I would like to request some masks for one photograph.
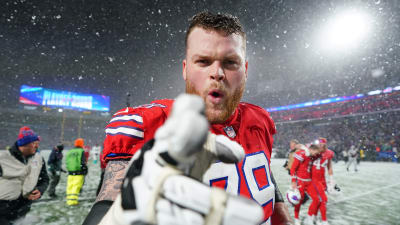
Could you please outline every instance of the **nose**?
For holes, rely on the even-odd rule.
[[[211,69],[210,74],[210,78],[217,81],[221,81],[221,80],[225,79],[225,73],[221,63],[217,61],[215,61],[212,66]]]

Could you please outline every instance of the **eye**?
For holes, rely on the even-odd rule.
[[[239,65],[238,61],[236,60],[226,59],[228,60],[225,60],[223,64],[224,64],[224,68],[225,67],[228,69],[236,69]]]
[[[195,61],[197,65],[198,64],[202,66],[205,66],[210,64],[210,61],[206,59],[199,59]]]

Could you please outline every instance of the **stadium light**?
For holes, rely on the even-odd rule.
[[[367,37],[368,32],[371,30],[371,19],[366,13],[359,10],[354,9],[350,9],[337,14],[337,15],[330,19],[325,23],[323,28],[318,36],[319,48],[325,51],[347,51],[357,47],[360,42]]]

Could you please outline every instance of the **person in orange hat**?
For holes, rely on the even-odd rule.
[[[66,166],[69,176],[68,174],[66,193],[66,200],[67,205],[78,205],[78,199],[80,191],[84,183],[84,178],[88,171],[86,163],[86,159],[83,148],[84,144],[84,140],[81,138],[77,138],[74,143],[74,148],[68,151],[66,155]]]

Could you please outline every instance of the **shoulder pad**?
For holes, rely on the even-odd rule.
[[[257,123],[261,120],[265,120],[267,124],[267,126],[272,135],[276,133],[276,128],[275,124],[268,111],[265,109],[261,107],[250,103],[244,102],[240,102],[238,107],[243,111],[246,113],[248,113],[253,114],[252,119],[253,117],[256,121],[257,119]]]

